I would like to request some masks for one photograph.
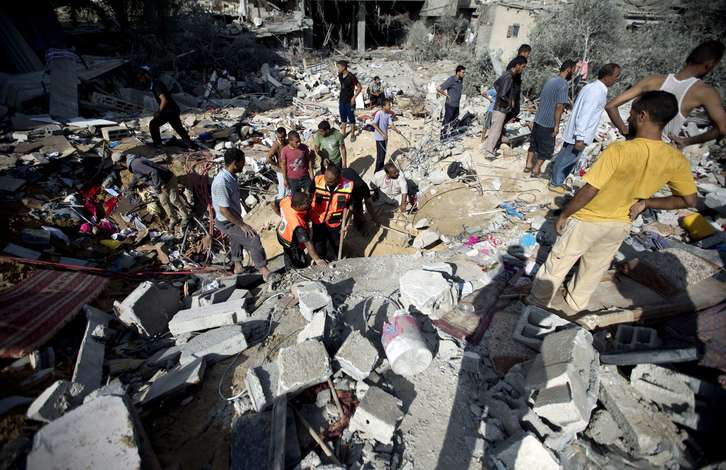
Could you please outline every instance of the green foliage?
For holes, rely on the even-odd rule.
[[[488,55],[476,56],[470,49],[462,47],[457,47],[450,52],[449,59],[451,60],[466,67],[466,73],[463,92],[468,96],[477,96],[480,94],[481,86],[486,84],[489,85],[497,78]]]

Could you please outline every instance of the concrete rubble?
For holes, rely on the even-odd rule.
[[[181,310],[177,312],[169,322],[168,326],[170,332],[174,335],[189,333],[206,330],[218,327],[240,323],[247,315],[244,298],[221,303],[208,305],[203,307]]]
[[[371,342],[358,331],[352,331],[335,355],[335,359],[338,363],[343,371],[355,380],[360,381],[364,380],[368,377],[378,361],[378,352]]]
[[[277,395],[292,394],[310,386],[326,381],[332,373],[329,357],[322,342],[314,340],[309,340],[300,344],[280,349],[277,359],[279,373]]]
[[[349,430],[352,432],[360,432],[384,444],[391,442],[394,433],[397,427],[398,422],[404,415],[396,398],[377,387],[371,387],[364,396],[350,422]]]
[[[438,319],[451,310],[457,305],[459,296],[458,288],[454,283],[446,279],[439,271],[413,270],[406,273],[399,279],[401,298],[405,306],[414,308],[433,319]]]
[[[203,358],[208,365],[236,354],[247,349],[248,345],[241,325],[231,325],[209,330],[194,337],[180,348],[179,364],[183,366],[190,363],[199,358]]]
[[[114,302],[114,309],[119,318],[125,325],[137,327],[142,334],[151,335],[162,333],[167,330],[167,326],[172,315],[177,312],[180,298],[180,293],[178,289],[168,285],[162,285],[147,281],[142,283],[121,302]]]
[[[307,321],[312,321],[314,313],[319,310],[332,310],[332,300],[328,294],[324,285],[319,282],[302,282],[292,287],[292,291],[298,300],[300,312]]]

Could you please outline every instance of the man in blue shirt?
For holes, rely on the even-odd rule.
[[[446,96],[446,101],[444,109],[444,116],[442,126],[441,137],[444,138],[449,136],[453,121],[458,117],[460,102],[463,90],[463,82],[466,68],[462,65],[458,65],[455,70],[455,74],[447,79],[437,90],[438,94]]]
[[[382,109],[376,112],[372,125],[375,130],[374,134],[374,138],[376,142],[376,149],[377,153],[375,167],[375,172],[382,170],[385,162],[388,140],[388,128],[400,134],[400,132],[392,122],[392,112],[390,100],[385,100]]]

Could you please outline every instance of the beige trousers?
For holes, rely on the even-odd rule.
[[[180,195],[178,189],[177,177],[174,174],[167,183],[162,186],[159,195],[159,203],[167,214],[170,225],[175,225],[179,218],[184,223],[188,220],[189,214],[189,210],[184,199]]]
[[[630,229],[630,224],[625,222],[589,222],[571,218],[567,221],[563,233],[557,240],[545,263],[537,273],[531,291],[530,300],[539,305],[550,307],[554,296],[570,270],[579,259],[580,263],[576,273],[566,287],[564,299],[573,310],[580,312],[587,308],[591,295],[597,287]]]
[[[493,110],[492,115],[491,124],[488,130],[484,146],[485,151],[494,154],[496,149],[497,144],[503,131],[506,117],[506,114],[499,111]]]

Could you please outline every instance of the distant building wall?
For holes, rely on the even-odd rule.
[[[480,17],[476,50],[479,55],[491,51],[497,53],[504,65],[515,56],[518,48],[521,44],[528,42],[530,33],[535,24],[537,11],[529,9],[497,4],[486,7],[486,11]]]

